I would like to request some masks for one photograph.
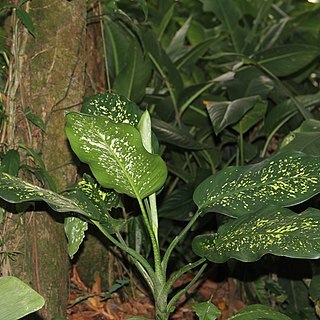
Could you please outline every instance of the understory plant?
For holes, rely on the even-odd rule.
[[[92,97],[85,102],[80,112],[67,112],[66,117],[66,133],[72,149],[80,161],[88,165],[93,176],[85,174],[74,190],[62,195],[36,186],[5,173],[0,173],[0,197],[10,203],[45,201],[54,211],[66,214],[65,229],[68,240],[68,249],[70,257],[74,256],[83,240],[89,223],[95,225],[108,240],[126,253],[145,281],[153,295],[157,320],[168,319],[178,300],[199,278],[205,269],[207,262],[222,263],[232,259],[248,262],[256,261],[266,254],[296,258],[317,259],[320,255],[320,211],[311,207],[298,215],[287,207],[303,202],[320,192],[320,161],[319,157],[298,152],[282,152],[255,164],[227,167],[210,176],[198,185],[193,195],[193,200],[197,208],[186,225],[167,247],[165,253],[161,254],[158,234],[159,230],[156,196],[166,187],[167,169],[166,164],[159,154],[159,145],[156,137],[151,128],[151,121],[148,111],[142,112],[137,105],[124,97],[113,94],[105,94]],[[169,275],[168,268],[174,251],[179,243],[185,240],[188,232],[205,214],[219,213],[227,217],[226,222],[211,233],[199,235],[193,239],[192,248],[199,259],[180,268]],[[121,195],[137,200],[138,205],[151,248],[151,258],[138,246],[130,245],[126,235],[131,229],[127,227],[131,218],[126,219],[119,217],[113,209],[121,206]],[[245,308],[229,319],[290,319],[289,317],[263,305],[254,305]],[[194,304],[194,309],[200,319],[217,319],[220,314],[219,309],[210,302]],[[198,269],[196,276],[186,287],[172,293],[174,283],[187,272],[194,269]]]

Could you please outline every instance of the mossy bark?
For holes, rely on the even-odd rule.
[[[72,163],[72,155],[64,131],[64,114],[66,110],[77,109],[82,103],[84,92],[85,44],[86,20],[86,0],[34,0],[28,3],[28,10],[35,26],[35,37],[28,35],[23,55],[18,58],[23,59],[21,66],[21,82],[19,88],[19,102],[17,102],[15,144],[22,142],[41,154],[47,170],[56,183],[58,191],[64,190],[66,186],[76,182],[76,169]],[[13,222],[7,232],[15,235],[7,243],[7,249],[21,251],[15,261],[11,262],[11,272],[27,282],[45,298],[47,304],[38,314],[43,319],[51,319],[56,316],[65,316],[68,288],[68,276],[69,268],[65,237],[63,227],[63,217],[48,212],[32,212],[21,216]],[[24,118],[24,114],[27,107],[35,114],[41,117],[46,126],[45,133]]]

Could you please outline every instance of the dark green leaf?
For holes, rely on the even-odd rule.
[[[66,217],[64,223],[64,228],[68,241],[68,253],[71,259],[73,259],[74,255],[78,250],[85,236],[85,232],[88,228],[88,223],[77,217]]]
[[[86,100],[81,108],[81,112],[86,114],[98,116],[102,115],[108,117],[112,122],[119,123],[126,123],[135,126],[137,125],[142,114],[142,112],[136,104],[125,97],[116,94],[108,93],[103,94],[98,94],[91,97]]]
[[[190,184],[175,189],[167,198],[165,198],[158,211],[159,217],[168,219],[181,221],[190,220],[192,215],[195,210],[195,205],[192,199],[192,195],[194,190],[194,185]]]
[[[290,115],[292,116],[298,112],[297,108],[291,99],[289,99],[275,106],[267,115],[265,122],[264,128],[267,134],[270,134],[273,130],[279,124]],[[301,105],[305,108],[309,108],[314,106],[320,103],[320,90],[318,93],[314,94],[301,96],[297,96],[296,98]]]
[[[105,116],[90,116],[72,112],[67,114],[66,132],[72,148],[81,161],[88,164],[97,180],[103,187],[113,189],[120,193],[124,193],[132,197],[139,198],[143,198],[155,192],[161,188],[166,180],[167,172],[166,165],[160,156],[154,155],[147,152],[143,146],[139,131],[133,126],[126,124],[117,124],[107,120]]]
[[[130,48],[130,58],[120,71],[115,78],[113,85],[113,88],[115,92],[128,98],[134,101],[140,101],[145,94],[145,89],[148,81],[151,75],[151,64],[150,59],[148,59],[142,51],[137,43],[133,42]]]
[[[238,23],[242,15],[242,14],[237,5],[234,1],[230,0],[201,0],[203,7],[204,11],[214,12],[216,16],[221,22],[221,23],[230,36],[233,45],[236,52],[241,52],[242,48],[243,48],[245,36],[244,31]]]
[[[16,10],[17,16],[21,22],[27,29],[29,33],[33,36],[35,36],[35,28],[32,20],[30,16],[25,10],[18,8],[16,8]]]
[[[239,312],[235,315],[229,318],[228,320],[291,320],[289,317],[277,311],[272,309],[271,307],[263,305],[257,305],[251,305],[244,308]]]
[[[143,11],[145,18],[146,21],[148,17],[148,10],[147,1],[145,0],[137,0],[139,4]]]
[[[297,214],[288,209],[270,206],[257,212],[251,213],[229,222],[220,227],[216,234],[209,234],[197,236],[193,241],[193,249],[198,256],[205,257],[211,261],[218,263],[222,263],[232,258],[246,262],[251,262],[259,260],[264,255],[270,253],[275,255],[296,258],[316,259],[320,257],[320,236],[319,232],[320,222],[320,211],[314,208],[310,208],[301,214]]]
[[[312,119],[308,120],[305,120],[300,127],[295,130],[285,137],[282,143],[280,148],[281,152],[294,151],[300,151],[312,155],[320,155],[320,121]]]
[[[319,48],[317,47],[309,46],[305,44],[290,44],[268,49],[258,53],[253,57],[256,61],[275,75],[281,77],[288,76],[298,71],[312,62],[315,58],[319,56]]]
[[[25,115],[28,120],[32,123],[38,127],[45,132],[46,128],[44,121],[37,115],[32,113],[30,109],[30,107],[27,107],[25,111]]]
[[[161,120],[154,118],[152,121],[152,128],[158,139],[161,141],[172,144],[185,149],[196,150],[201,150],[205,147],[193,138],[189,133],[181,129],[175,127],[171,124]]]
[[[309,294],[313,301],[319,301],[320,299],[320,275],[314,275],[310,284],[309,290]]]
[[[312,156],[297,152],[290,153],[280,153],[259,163],[242,167],[229,167],[218,172],[207,179],[198,186],[194,194],[194,200],[200,210],[207,211],[214,211],[222,213],[232,217],[239,217],[249,212],[253,212],[269,205],[288,206],[300,203],[310,198],[320,192],[320,164],[319,157]]]
[[[215,102],[210,103],[207,105],[207,109],[216,134],[220,133],[223,129],[230,125],[234,124],[240,120],[248,111],[254,107],[259,100],[259,96],[255,96],[251,97],[247,97],[238,99],[233,101]]]
[[[245,133],[260,121],[262,120],[267,110],[267,105],[268,104],[260,102],[262,103],[258,103],[252,108],[254,109],[249,110],[233,128],[234,129],[239,133]]]
[[[208,302],[197,303],[192,306],[192,308],[196,313],[199,318],[199,320],[214,320],[221,316],[221,311],[212,303],[210,301],[206,301]]]
[[[44,305],[45,301],[39,294],[22,281],[15,277],[9,276],[0,277],[0,315],[1,319],[6,320],[16,320],[21,318],[40,309]]]
[[[10,150],[6,153],[1,161],[0,171],[3,172],[7,173],[13,176],[17,176],[20,166],[20,157],[18,152],[19,151],[11,149],[13,150]]]

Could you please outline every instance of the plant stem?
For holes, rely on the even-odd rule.
[[[193,216],[186,226],[184,228],[180,233],[180,234],[175,237],[169,246],[163,258],[162,262],[162,266],[164,274],[166,274],[167,265],[172,252],[176,246],[189,230],[201,214],[202,213],[201,210],[198,210]]]
[[[161,257],[160,253],[159,244],[157,240],[150,224],[150,222],[144,206],[142,201],[139,197],[137,198],[140,208],[141,212],[149,234],[151,241],[154,257],[154,261],[155,273],[161,285],[165,284],[165,274],[162,267],[161,262]]]
[[[164,288],[164,292],[169,293],[173,284],[184,274],[189,271],[204,263],[207,260],[204,258],[202,258],[192,263],[190,263],[186,265],[172,275],[171,276],[166,283],[165,287]]]
[[[145,273],[143,272],[141,273],[142,275],[145,279],[150,287],[153,293],[154,291],[156,286],[160,286],[159,281],[153,269],[146,259],[137,252],[126,245],[126,244],[119,241],[112,236],[112,235],[105,231],[103,227],[98,221],[92,220],[92,223],[98,227],[98,228],[103,234],[109,240],[115,245],[122,250],[128,254],[139,263],[141,264],[141,265],[145,270],[149,277],[152,281],[150,282],[148,281],[150,280],[145,278]]]
[[[207,264],[204,264],[196,275],[188,285],[177,293],[177,294],[173,296],[171,300],[169,302],[167,306],[168,310],[170,310],[175,302],[184,294],[189,290],[189,288],[193,286],[200,277],[204,271],[207,266]]]

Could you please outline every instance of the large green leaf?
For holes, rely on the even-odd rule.
[[[288,209],[270,206],[257,212],[251,213],[222,225],[215,234],[208,234],[197,236],[193,241],[193,249],[196,254],[209,260],[218,263],[222,263],[232,258],[246,262],[256,261],[266,254],[270,253],[275,255],[296,258],[316,259],[320,257],[320,211],[311,207],[301,214],[297,214]]]
[[[207,211],[213,211],[222,213],[232,217],[239,217],[247,213],[256,211],[266,206],[271,205],[288,206],[296,204],[306,200],[320,192],[320,158],[315,156],[308,155],[298,152],[282,153],[256,164],[240,167],[229,167],[218,172],[207,179],[198,186],[194,194],[194,200],[200,210]]]
[[[207,109],[216,134],[220,133],[223,129],[232,124],[234,124],[240,120],[248,111],[254,107],[259,100],[259,96],[248,97],[242,98],[232,101],[214,102],[207,105]]]
[[[290,320],[292,319],[287,316],[277,311],[268,306],[258,304],[256,305],[251,305],[244,308],[239,312],[235,315],[227,319],[230,320]]]
[[[167,170],[165,163],[159,156],[148,153],[143,146],[139,131],[133,126],[126,124],[117,124],[107,120],[105,116],[92,116],[71,112],[66,115],[67,119],[66,132],[72,148],[81,161],[89,165],[95,177],[102,187],[113,189],[120,193],[124,193],[132,197],[139,198],[144,198],[160,189],[166,180]]]
[[[130,47],[130,59],[128,59],[126,64],[121,70],[116,77],[114,81],[113,86],[114,91],[120,94],[125,96],[134,101],[140,101],[145,94],[145,89],[151,75],[151,64],[150,60],[142,51],[139,45],[135,39]]]
[[[17,150],[9,150],[4,156],[1,161],[0,170],[1,172],[5,172],[11,175],[16,176],[18,175],[18,173],[20,166],[20,158],[19,154]]]
[[[17,278],[10,276],[0,277],[0,319],[7,320],[16,320],[21,318],[40,309],[44,305],[45,301],[40,295],[26,284]]]
[[[200,0],[203,4],[203,10],[205,11],[214,12],[216,16],[221,22],[221,23],[228,33],[230,35],[232,43],[236,52],[241,52],[244,44],[245,36],[244,31],[238,23],[242,15],[242,14],[237,5],[234,1],[230,0]]]
[[[281,77],[289,75],[298,71],[312,62],[315,58],[319,56],[319,47],[309,46],[305,44],[289,44],[265,50],[258,53],[252,57],[256,60],[263,66],[277,76]]]
[[[320,121],[312,119],[304,121],[299,128],[298,128],[285,137],[281,145],[280,149],[282,152],[289,151],[300,151],[308,154],[315,155],[320,155]]]
[[[135,126],[137,125],[142,114],[142,112],[136,104],[123,96],[111,93],[107,93],[103,94],[98,94],[91,97],[86,100],[81,108],[81,112],[86,114],[99,116],[102,115],[108,117],[108,119],[116,123],[126,123]]]
[[[152,119],[152,128],[158,139],[165,142],[172,144],[185,149],[196,150],[201,150],[205,148],[201,143],[194,139],[192,135],[185,131],[181,129],[176,127],[169,123],[158,119]]]

